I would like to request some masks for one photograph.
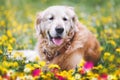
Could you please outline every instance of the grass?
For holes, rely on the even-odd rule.
[[[58,0],[54,1],[46,0],[34,0],[36,1],[30,0],[0,0],[0,65],[0,80],[3,79],[11,80],[18,79],[26,79],[31,80],[29,79],[35,80],[33,79],[48,80],[67,80],[65,79],[72,80],[77,80],[81,79],[86,80],[86,79],[90,80],[92,79],[103,80],[101,79],[108,80],[119,80],[120,78],[120,13],[120,9],[119,11],[120,5],[120,1],[118,0],[103,0],[105,1],[99,0],[89,0],[91,1],[85,0],[70,0],[72,1],[66,0]],[[53,5],[67,5],[72,6],[74,7],[77,14],[80,22],[86,25],[93,33],[97,38],[101,44],[101,48],[100,48],[102,52],[101,58],[96,67],[92,67],[90,70],[84,69],[85,63],[84,62],[79,65],[75,70],[65,71],[61,71],[57,65],[50,65],[49,69],[51,70],[49,71],[44,71],[45,66],[45,62],[38,61],[37,57],[36,60],[39,62],[31,62],[25,63],[25,57],[20,52],[19,54],[14,56],[14,58],[8,58],[12,50],[34,49],[34,47],[36,43],[35,31],[34,26],[35,21],[36,13],[43,10],[48,7]],[[23,60],[18,60],[14,59],[17,57],[21,57],[22,59]]]

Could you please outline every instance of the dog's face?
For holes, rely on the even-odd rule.
[[[45,10],[42,12],[41,12],[37,15],[36,26],[36,30],[39,35],[41,34],[44,38],[46,38],[49,42],[50,43],[56,46],[58,46],[62,45],[65,41],[66,37],[67,39],[69,35],[70,36],[69,34],[72,29],[75,29],[75,22],[76,18],[74,10],[70,7],[64,6],[52,6],[54,7],[50,7]]]

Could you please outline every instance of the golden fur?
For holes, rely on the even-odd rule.
[[[43,60],[49,63],[53,63],[58,64],[61,68],[63,70],[68,70],[76,67],[76,65],[78,65],[81,61],[83,59],[86,61],[93,61],[91,62],[95,63],[99,60],[100,54],[100,49],[99,51],[100,45],[98,41],[88,29],[77,20],[76,15],[74,20],[73,20],[74,24],[73,28],[70,29],[68,35],[67,33],[66,39],[65,39],[63,44],[59,46],[55,46],[54,44],[50,43],[50,40],[45,36],[47,36],[46,29],[41,31],[42,32],[38,32],[38,39],[37,48],[38,52],[40,55],[41,60]],[[36,25],[40,25],[41,23],[41,13],[39,13],[37,17],[36,24]],[[42,26],[36,27],[37,30],[41,30],[42,29],[38,29]],[[55,5],[54,7],[56,7]],[[70,14],[69,16],[71,16]],[[49,11],[49,8],[48,9]],[[75,20],[75,23],[74,21]]]

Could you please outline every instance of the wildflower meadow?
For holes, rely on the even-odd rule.
[[[0,0],[0,80],[120,80],[120,0]],[[16,52],[16,54],[11,57],[11,55],[12,51],[19,50],[33,50],[35,47],[37,41],[35,29],[34,30],[35,25],[35,21],[37,12],[41,11],[52,5],[64,5],[73,6],[78,17],[80,22],[86,26],[96,37],[99,41],[101,45],[100,49],[102,54],[100,59],[97,65],[94,66],[93,63],[89,62],[85,62],[84,60],[78,65],[77,65],[75,69],[72,69],[68,71],[64,70],[63,72],[58,65],[54,64],[47,66],[48,71],[47,69],[46,71],[46,63],[42,61],[41,62],[37,56],[34,62],[30,61],[26,62],[26,58],[22,53],[18,52]],[[19,58],[21,59],[16,59]]]

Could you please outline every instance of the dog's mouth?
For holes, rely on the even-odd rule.
[[[51,42],[58,46],[60,46],[63,42],[63,38],[60,36],[52,37],[49,32],[48,33],[50,40],[51,41],[53,41]]]

